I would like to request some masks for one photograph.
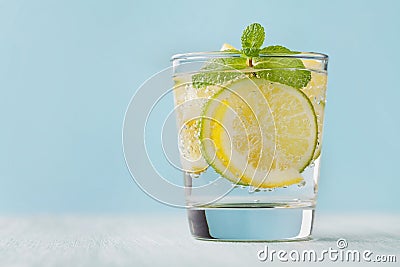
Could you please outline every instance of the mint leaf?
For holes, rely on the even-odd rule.
[[[237,70],[246,68],[246,59],[242,57],[239,57],[235,58],[216,58],[209,60],[206,64],[202,69],[205,70],[228,70],[237,69]]]
[[[304,65],[300,59],[292,58],[271,57],[269,58],[262,58],[252,59],[255,61],[254,66],[255,69],[260,69],[262,70],[257,72],[259,77],[275,82],[288,85],[295,88],[301,88],[306,86],[311,79],[311,75],[310,71],[306,70]]]
[[[280,70],[274,69],[276,70],[266,70],[257,72],[258,76],[261,78],[263,78],[273,82],[277,82],[283,84],[299,89],[305,87],[311,79],[311,75],[310,71],[304,70]]]
[[[195,88],[204,88],[205,86],[216,85],[222,85],[230,81],[241,78],[245,77],[245,74],[241,72],[235,71],[237,72],[215,71],[211,72],[204,72],[198,73],[192,76],[192,86]]]
[[[244,30],[241,38],[242,44],[242,51],[232,49],[224,51],[229,55],[229,53],[241,53],[242,57],[216,58],[209,60],[202,69],[202,72],[192,75],[192,87],[201,88],[211,85],[222,85],[233,80],[240,78],[247,77],[245,73],[238,71],[247,68],[253,73],[251,75],[266,79],[270,81],[288,85],[292,87],[299,88],[305,87],[311,79],[311,72],[306,69],[301,59],[290,57],[293,54],[298,54],[301,52],[292,51],[285,47],[278,45],[261,48],[265,38],[265,32],[263,27],[257,23],[253,23]],[[261,54],[266,56],[258,56]]]
[[[260,54],[276,54],[280,53],[285,54],[298,54],[299,52],[289,50],[289,49],[283,46],[277,45],[273,45],[275,46],[271,46],[265,47],[260,50]]]
[[[273,57],[259,57],[253,58],[253,67],[256,69],[283,69],[292,68],[305,69],[305,67],[303,63],[300,59],[296,58],[287,57],[275,56],[277,57],[271,56]]]
[[[235,58],[215,58],[208,61],[202,69],[203,72],[197,73],[192,76],[192,86],[195,88],[202,88],[206,86],[213,85],[221,85],[225,83],[244,76],[243,72],[235,71],[246,68],[246,59],[242,57],[237,57]]]
[[[253,23],[247,27],[246,28],[243,32],[241,39],[242,47],[242,53],[249,57],[255,57],[259,55],[260,48],[262,45],[264,41],[265,37],[265,33],[264,29],[261,25],[257,23]]]
[[[306,86],[311,79],[311,72],[305,69],[305,67],[301,59],[295,58],[290,57],[291,54],[298,54],[299,52],[289,50],[288,48],[278,45],[274,46],[269,46],[264,48],[260,50],[261,54],[273,55],[270,57],[261,57],[253,58],[253,67],[256,69],[265,69],[257,72],[259,77],[275,82],[288,85],[295,88],[301,88]],[[275,54],[285,54],[289,55],[286,57],[279,55],[276,57],[272,56]]]

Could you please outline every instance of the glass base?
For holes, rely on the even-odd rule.
[[[306,240],[310,239],[313,225],[314,213],[314,208],[281,208],[270,208],[260,207],[262,208],[251,207],[237,208],[191,208],[187,210],[189,223],[191,232],[196,239],[218,241],[283,241]]]

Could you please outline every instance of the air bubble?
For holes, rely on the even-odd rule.
[[[192,179],[196,179],[200,177],[200,174],[196,173],[190,173],[189,175]]]
[[[304,181],[301,181],[300,184],[299,182],[297,186],[300,188],[304,187],[306,185],[306,181],[302,180]]]
[[[252,186],[251,185],[248,189],[248,193],[251,194],[255,193],[256,191],[256,189]]]

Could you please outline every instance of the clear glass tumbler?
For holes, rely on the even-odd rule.
[[[307,52],[284,54],[262,55],[254,59],[243,59],[240,54],[221,52],[202,52],[176,55],[172,57],[173,69],[175,111],[177,120],[179,150],[185,185],[187,211],[191,233],[196,239],[235,241],[271,241],[308,239],[312,231],[318,186],[324,114],[326,99],[328,55]],[[234,62],[247,60],[247,68],[236,68]],[[228,64],[216,69],[211,64]]]

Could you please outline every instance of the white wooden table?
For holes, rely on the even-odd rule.
[[[256,254],[267,245],[269,250],[297,250],[301,251],[313,249],[319,252],[330,247],[337,249],[336,240],[344,237],[348,243],[347,249],[370,250],[376,255],[396,255],[397,263],[369,263],[365,266],[400,266],[400,214],[379,214],[317,215],[313,240],[301,242],[261,243],[208,242],[195,240],[190,236],[184,211],[170,214],[152,214],[85,216],[65,216],[55,215],[0,217],[0,267],[25,266],[75,266],[179,266],[242,266],[262,266],[289,265],[278,260],[261,262]],[[349,266],[354,264],[325,260],[323,264],[333,264],[337,266]],[[310,263],[295,262],[295,266],[310,266]]]

